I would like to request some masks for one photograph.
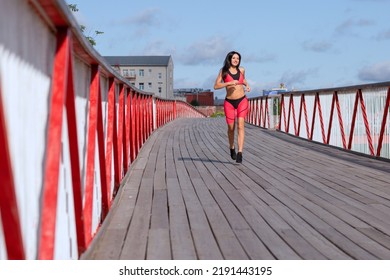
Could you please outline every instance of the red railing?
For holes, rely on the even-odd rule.
[[[10,1],[11,8],[19,13],[18,18],[1,9],[0,16],[5,18],[11,25],[16,22],[21,26],[20,33],[10,34],[0,45],[0,231],[0,259],[77,259],[88,247],[108,213],[122,180],[136,158],[142,146],[155,129],[179,117],[205,117],[190,105],[180,101],[162,99],[137,89],[105,63],[104,59],[92,48],[84,37],[64,1],[35,0],[31,1]],[[29,52],[22,55],[11,49],[12,41],[22,40],[23,32],[40,34],[44,39],[33,42],[38,45],[27,45]],[[35,56],[46,58],[45,63],[35,62]]]
[[[390,89],[390,82],[327,89],[323,89],[282,93],[275,96],[266,96],[250,99],[250,111],[248,115],[247,122],[261,127],[275,129],[307,139],[371,155],[377,157],[390,158],[390,123],[389,119]]]

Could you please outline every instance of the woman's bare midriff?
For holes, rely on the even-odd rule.
[[[227,92],[226,97],[227,99],[231,99],[233,100],[238,99],[246,95],[245,94],[245,93],[243,85],[239,84],[241,85],[235,85],[227,86],[226,89]]]

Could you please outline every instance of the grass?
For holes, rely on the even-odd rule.
[[[216,112],[211,115],[209,116],[212,117],[223,117],[226,115],[222,112]]]

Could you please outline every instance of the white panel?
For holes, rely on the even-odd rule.
[[[101,205],[102,197],[101,188],[100,171],[99,158],[98,143],[97,134],[96,132],[95,143],[96,147],[95,152],[95,159],[94,180],[93,199],[92,220],[92,226],[91,231],[92,229],[92,236],[95,233],[100,223],[101,219]]]
[[[74,205],[72,183],[71,173],[70,156],[68,134],[68,129],[65,110],[64,109],[63,118],[61,154],[61,158],[58,191],[57,210],[55,236],[55,244],[54,259],[78,259],[75,219]]]
[[[7,254],[5,246],[5,242],[4,238],[2,222],[1,218],[1,214],[0,217],[0,260],[4,260],[7,259]]]
[[[75,103],[77,122],[78,147],[79,151],[80,169],[81,173],[82,193],[84,192],[86,177],[87,144],[88,126],[89,94],[91,74],[91,71],[89,67],[81,61],[77,59],[74,59],[74,81],[75,99]]]
[[[46,145],[46,132],[48,116],[48,105],[50,85],[50,77],[46,75],[31,65],[26,63],[0,45],[0,76],[2,87],[2,97],[4,105],[5,114],[14,180],[16,188],[17,201],[19,208],[25,250],[27,259],[35,259],[37,255],[38,231],[40,220],[40,199],[43,182],[45,149]]]

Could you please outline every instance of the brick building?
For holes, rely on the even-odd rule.
[[[204,91],[193,93],[187,93],[185,94],[187,103],[190,103],[196,100],[199,106],[214,106],[214,92],[207,90],[205,91]]]

